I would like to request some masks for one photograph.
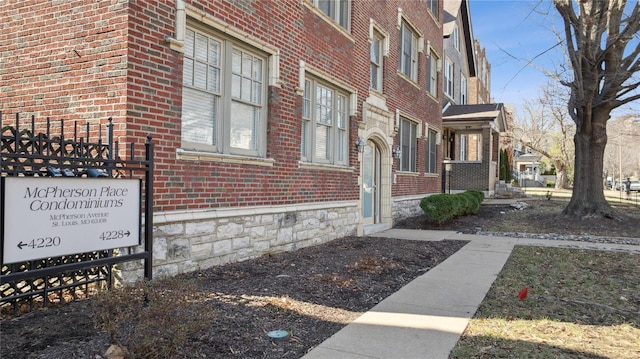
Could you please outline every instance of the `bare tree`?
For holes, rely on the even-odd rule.
[[[612,110],[636,100],[640,99],[640,93],[638,89],[640,85],[640,42],[638,36],[640,29],[640,6],[637,2],[628,6],[626,0],[554,0],[554,4],[564,23],[564,34],[566,47],[572,69],[572,79],[560,82],[570,89],[570,97],[567,104],[569,114],[576,125],[576,133],[574,137],[575,151],[575,175],[572,199],[562,213],[567,215],[583,217],[598,216],[612,218],[619,218],[605,199],[602,180],[604,151],[607,141],[607,122],[610,118]]]
[[[514,130],[514,135],[518,137],[523,146],[527,147],[549,159],[555,168],[556,172],[556,179],[555,188],[569,188],[569,172],[572,167],[574,151],[569,139],[575,132],[575,128],[570,120],[566,110],[567,95],[562,88],[551,82],[541,87],[540,95],[535,101],[526,101],[523,107],[525,114],[519,117]]]

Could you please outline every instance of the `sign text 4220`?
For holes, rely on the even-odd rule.
[[[58,247],[61,243],[61,238],[57,236],[52,237],[45,237],[33,239],[31,241],[25,242],[20,241],[17,245],[19,249],[23,249],[25,247],[33,249],[41,248],[54,247]]]

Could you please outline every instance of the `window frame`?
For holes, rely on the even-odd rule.
[[[300,154],[302,161],[319,164],[349,166],[349,143],[350,97],[349,91],[321,78],[305,73],[303,96],[303,105]],[[320,157],[317,150],[318,143],[317,128],[327,127],[329,132],[327,151],[328,157]],[[331,103],[329,107],[318,102],[318,92],[320,88],[331,92]],[[319,110],[326,109],[325,113],[331,111],[332,115],[330,123],[319,121]],[[342,118],[342,126],[340,126],[340,118]]]
[[[400,115],[397,139],[397,143],[401,149],[401,153],[398,165],[398,170],[402,172],[417,172],[417,141],[418,123],[410,119]]]
[[[270,65],[269,67],[270,55],[245,42],[199,23],[189,22],[185,29],[185,45],[182,87],[183,85],[181,116],[181,148],[214,153],[258,157],[266,157],[266,145],[268,102],[267,93]],[[211,126],[210,144],[202,141],[191,141],[185,133],[185,121],[187,114],[188,92],[194,92],[194,95],[211,95],[215,106],[208,120]],[[234,51],[241,51],[241,64],[244,63],[244,54],[249,55],[260,62],[258,87],[250,86],[251,91],[259,92],[259,100],[234,97],[233,79],[234,75]],[[211,90],[207,82],[206,88],[198,87],[196,83],[197,39],[203,37],[207,39],[207,59],[212,55],[209,46],[213,41],[219,43],[219,51],[217,79],[218,88]],[[249,148],[237,147],[232,147],[232,123],[239,123],[232,118],[232,107],[237,105],[252,106],[253,112],[251,138]],[[188,61],[193,61],[191,83],[186,83],[189,79],[187,65]],[[189,33],[193,33],[193,54],[189,53]],[[207,78],[213,74],[209,72],[211,66],[207,61]],[[255,75],[251,70],[248,79]],[[255,62],[251,61],[252,67]],[[241,79],[240,83],[246,82]],[[194,103],[199,101],[195,98]]]
[[[459,149],[458,150],[459,160],[462,162],[482,162],[482,134],[478,132],[469,132],[465,133],[458,134]],[[469,138],[469,136],[476,136],[478,137],[474,140],[476,148],[475,151],[476,154],[475,159],[470,159],[470,148],[473,144]]]
[[[458,24],[454,24],[454,26],[452,34],[454,44],[454,48],[459,52],[460,52],[460,45],[461,47],[460,40],[460,31],[458,26],[456,25]]]
[[[321,12],[341,27],[350,32],[351,16],[351,0],[312,0],[313,5]],[[346,11],[346,15],[342,13]],[[325,8],[326,5],[329,8]]]
[[[428,7],[436,19],[438,18],[438,0],[428,0]]]
[[[370,88],[381,93],[383,92],[383,88],[384,56],[385,36],[374,28],[373,35],[370,41]],[[376,63],[373,58],[374,50],[374,45],[376,43],[378,44],[377,48],[377,52],[378,62]],[[374,86],[374,69],[378,71],[376,71],[375,81],[377,86]]]
[[[454,99],[454,63],[447,57],[445,57],[444,68],[444,78],[443,85],[444,89],[443,90],[445,94],[452,99]]]
[[[420,34],[405,20],[402,18],[399,31],[399,71],[414,82],[418,82],[418,63],[419,43],[421,38]],[[410,53],[408,58],[411,64],[407,67],[406,59],[407,51],[405,42],[407,34],[411,36],[411,48],[409,49]]]
[[[426,88],[428,93],[437,98],[438,93],[437,92],[438,86],[437,88],[438,76],[438,62],[439,58],[436,53],[432,50],[430,50],[429,57],[427,63],[427,84]]]
[[[460,104],[463,105],[468,103],[468,81],[465,75],[461,73],[460,80]]]
[[[427,128],[426,143],[425,149],[426,154],[425,159],[425,174],[437,174],[437,151],[438,139],[439,133],[435,130],[431,128]]]

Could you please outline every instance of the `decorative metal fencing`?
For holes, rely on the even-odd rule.
[[[3,119],[0,111],[1,140],[0,157],[0,177],[3,196],[0,200],[0,268],[0,308],[4,314],[20,314],[51,303],[60,303],[88,296],[98,287],[112,287],[120,263],[139,260],[144,261],[144,277],[152,279],[153,158],[154,145],[149,134],[144,145],[144,159],[135,157],[136,149],[132,142],[128,148],[122,148],[119,142],[114,140],[114,127],[111,117],[106,125],[107,141],[103,141],[102,125],[92,128],[88,122],[79,128],[77,120],[70,126],[62,120],[54,123],[49,118],[38,122],[32,115],[30,123],[22,126],[17,113],[14,124]],[[141,245],[71,254],[37,259],[16,263],[5,263],[8,245],[15,246],[6,242],[6,234],[12,223],[5,223],[5,217],[12,208],[7,208],[5,192],[6,182],[10,177],[74,177],[78,178],[101,177],[108,179],[138,179],[140,184],[140,200],[138,204],[140,222],[137,227]],[[17,244],[20,250],[29,245],[36,245],[31,238],[25,238]],[[128,149],[128,156],[121,158],[119,153]],[[72,138],[65,138],[65,130],[72,133]],[[41,224],[31,223],[35,227]]]

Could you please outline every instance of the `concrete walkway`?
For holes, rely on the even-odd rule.
[[[525,245],[629,251],[640,252],[640,246],[549,240],[527,239],[458,234],[450,231],[435,231],[391,229],[373,236],[429,241],[438,241],[446,239],[456,239],[470,241],[463,248],[440,264],[414,280],[358,318],[305,355],[302,359],[361,359],[365,358],[414,359],[447,359],[472,317],[507,260],[515,245]]]

